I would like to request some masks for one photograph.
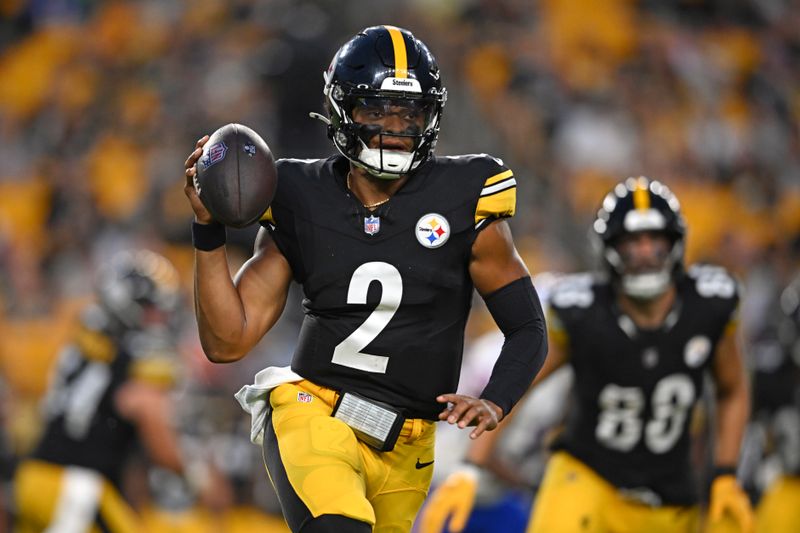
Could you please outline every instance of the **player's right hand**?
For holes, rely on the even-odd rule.
[[[196,174],[196,164],[202,154],[202,148],[209,139],[209,135],[205,135],[197,141],[195,149],[191,152],[185,162],[185,180],[184,191],[189,200],[195,215],[195,219],[198,223],[207,224],[213,222],[213,217],[200,199],[194,184],[194,178]]]
[[[430,497],[422,512],[420,519],[420,533],[442,533],[449,518],[448,530],[457,533],[463,530],[471,513],[476,496],[478,477],[478,467],[471,465],[465,465],[450,475],[443,484],[438,487]]]
[[[734,475],[720,475],[712,482],[709,512],[710,523],[708,531],[715,531],[715,527],[728,515],[732,516],[743,533],[754,533],[754,514],[748,496],[739,485]]]

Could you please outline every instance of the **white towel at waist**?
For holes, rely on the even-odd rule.
[[[250,439],[255,444],[262,445],[265,422],[270,407],[269,400],[269,392],[280,384],[302,381],[302,377],[295,373],[288,367],[268,367],[258,372],[255,377],[254,384],[244,386],[234,395],[243,410],[251,415],[251,432]]]

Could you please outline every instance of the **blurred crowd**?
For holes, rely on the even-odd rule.
[[[410,28],[437,55],[449,93],[437,154],[486,152],[501,157],[516,173],[520,197],[512,229],[532,272],[571,271],[593,266],[586,230],[603,194],[624,176],[644,174],[667,183],[681,200],[689,225],[687,260],[719,263],[736,273],[746,286],[742,317],[747,335],[754,340],[766,326],[777,295],[800,266],[800,4],[787,0],[384,0],[341,2],[330,0],[1,0],[0,5],[0,370],[4,384],[2,407],[8,460],[26,453],[39,430],[37,405],[59,346],[69,338],[76,312],[91,298],[96,266],[119,250],[144,247],[164,253],[178,268],[186,288],[186,315],[180,355],[186,382],[175,397],[184,410],[185,432],[210,448],[243,488],[240,500],[272,514],[277,511],[256,449],[247,442],[247,421],[230,396],[262,366],[289,363],[301,314],[298,295],[279,327],[245,361],[229,366],[210,366],[201,353],[191,312],[191,211],[183,194],[182,165],[197,138],[229,122],[241,122],[261,133],[277,157],[324,157],[333,152],[322,125],[308,117],[308,111],[322,112],[322,74],[338,46],[363,26],[387,23]],[[228,232],[233,271],[249,255],[256,228]],[[486,331],[489,321],[480,315],[469,328],[470,336]],[[182,499],[158,493],[161,503]]]

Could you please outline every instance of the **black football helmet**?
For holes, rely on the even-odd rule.
[[[154,317],[160,326],[171,327],[180,303],[180,293],[179,276],[173,265],[163,256],[148,250],[140,250],[133,252],[120,252],[99,270],[96,291],[100,305],[105,309],[126,328],[140,330],[150,326],[149,321],[150,316]]]
[[[686,226],[677,198],[666,186],[643,176],[629,178],[615,186],[604,198],[592,227],[596,245],[600,250],[602,258],[612,275],[621,281],[622,290],[630,297],[642,299],[650,299],[662,294],[676,277],[683,272],[683,260]],[[645,231],[664,233],[671,241],[671,249],[663,267],[659,271],[643,273],[628,273],[616,246],[623,235]]]
[[[424,43],[407,30],[390,26],[374,26],[362,30],[339,49],[325,73],[325,106],[328,112],[328,134],[339,151],[352,162],[377,177],[395,179],[414,170],[432,154],[437,141],[442,110],[446,101],[446,91],[443,87],[437,62]],[[359,106],[367,106],[375,102],[383,102],[379,105],[399,105],[410,108],[424,116],[424,128],[411,127],[402,132],[388,132],[375,125],[367,125],[353,122],[353,109]],[[413,150],[409,152],[380,148],[370,149],[367,142],[376,135],[387,135],[413,138]]]

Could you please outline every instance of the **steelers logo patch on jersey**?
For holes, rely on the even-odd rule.
[[[442,215],[435,213],[430,213],[421,217],[418,221],[415,227],[415,232],[418,242],[426,248],[437,248],[445,244],[449,238],[450,234],[450,228],[449,223]]]
[[[687,342],[684,352],[684,360],[688,367],[696,368],[702,365],[710,355],[711,351],[711,342],[709,338],[700,335],[692,338]]]

